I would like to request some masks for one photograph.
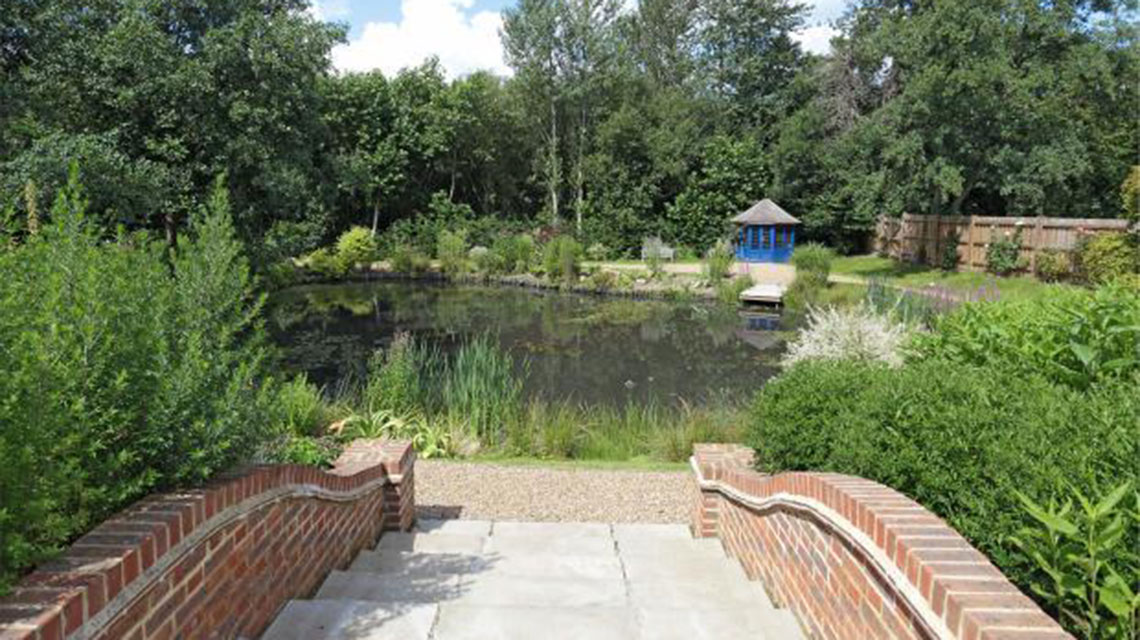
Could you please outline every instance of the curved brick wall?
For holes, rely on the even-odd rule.
[[[828,473],[787,473],[768,477],[751,469],[752,450],[736,445],[696,445],[692,463],[697,480],[692,525],[695,536],[719,536],[728,553],[740,561],[749,577],[763,580],[773,599],[792,609],[813,637],[842,639],[897,638],[988,640],[1059,640],[1071,637],[1014,586],[986,558],[943,521],[909,498],[883,485],[859,478]]]
[[[263,466],[220,477],[201,489],[147,497],[81,538],[57,560],[40,567],[0,602],[0,639],[54,640],[64,638],[135,639],[257,636],[287,600],[312,593],[330,570],[347,565],[361,549],[374,543],[383,530],[410,528],[413,518],[414,452],[408,443],[364,440],[352,443],[330,471],[300,466]]]

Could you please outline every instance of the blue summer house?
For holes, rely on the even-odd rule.
[[[795,245],[795,227],[801,224],[799,220],[789,214],[769,199],[764,199],[746,211],[734,217],[731,221],[736,225],[735,246],[735,254],[738,260],[746,262],[764,262],[785,263],[790,260]]]

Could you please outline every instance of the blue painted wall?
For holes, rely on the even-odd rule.
[[[765,262],[784,263],[789,262],[795,245],[795,226],[743,226],[738,229],[735,243],[737,260],[748,262]]]

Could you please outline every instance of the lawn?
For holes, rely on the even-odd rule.
[[[965,293],[978,293],[984,288],[992,291],[995,287],[1002,299],[1020,299],[1041,297],[1049,290],[1070,285],[1046,283],[1029,276],[999,277],[987,273],[962,271],[956,272],[945,272],[933,267],[903,263],[873,255],[838,257],[832,264],[832,276],[844,276],[865,280],[882,280],[897,286],[918,289],[934,286]]]

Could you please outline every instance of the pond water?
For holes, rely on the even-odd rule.
[[[726,395],[751,394],[776,372],[788,334],[779,315],[743,313],[709,304],[636,300],[509,288],[395,282],[375,282],[299,287],[274,294],[269,303],[269,331],[283,352],[284,364],[290,373],[306,372],[311,381],[334,390],[340,381],[363,375],[371,352],[387,346],[397,332],[406,331],[448,353],[473,336],[486,333],[512,354],[519,370],[527,372],[524,392],[531,398],[617,405],[652,402],[701,404]]]

